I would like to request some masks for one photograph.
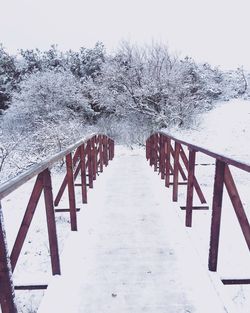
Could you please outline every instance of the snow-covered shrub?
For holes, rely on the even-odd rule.
[[[13,99],[11,107],[9,111],[12,116],[15,116],[15,120],[19,125],[29,122],[29,127],[33,127],[38,126],[47,121],[67,120],[71,117],[78,115],[84,120],[91,118],[93,112],[82,93],[82,84],[75,78],[71,72],[67,71],[57,71],[49,70],[44,72],[36,72],[29,75],[19,84],[20,92],[13,93]]]
[[[222,93],[221,86],[222,79],[220,70],[211,68],[208,64],[202,65],[197,64],[190,58],[181,59],[170,53],[166,46],[158,45],[141,48],[124,43],[114,57],[108,57],[102,68],[102,74],[94,83],[89,90],[92,96],[102,109],[102,111],[117,116],[126,118],[129,113],[144,115],[146,119],[151,121],[152,126],[159,128],[177,125],[187,127],[192,123],[197,113],[205,111],[211,108],[214,101],[219,99]]]
[[[0,133],[0,165],[2,180],[15,176],[26,168],[59,151],[64,147],[75,142],[77,139],[81,138],[87,133],[86,126],[94,114],[83,95],[81,83],[75,78],[71,72],[65,71],[54,71],[50,70],[45,72],[39,72],[33,73],[20,83],[20,92],[13,93],[13,102],[10,108],[1,116]]]

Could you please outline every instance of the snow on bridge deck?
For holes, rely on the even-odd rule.
[[[136,313],[145,312],[156,313],[227,312],[222,300],[218,296],[217,291],[212,284],[207,270],[201,266],[175,210],[171,208],[170,196],[159,176],[155,174],[145,161],[144,152],[129,150],[119,150],[114,159],[109,166],[96,182],[94,188],[89,194],[89,204],[85,205],[78,216],[79,226],[79,231],[71,234],[66,245],[62,258],[62,276],[53,277],[39,309],[39,313],[59,312],[64,313]]]

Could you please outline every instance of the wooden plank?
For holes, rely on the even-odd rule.
[[[93,180],[96,180],[96,169],[97,171],[96,166],[97,166],[96,163],[96,147],[95,138],[94,136],[91,140],[91,152],[92,164],[92,168]]]
[[[60,265],[59,253],[57,236],[56,227],[55,216],[53,198],[51,177],[49,169],[47,169],[42,173],[43,175],[44,197],[45,203],[46,214],[48,233],[49,244],[50,250],[50,254],[52,270],[52,274],[55,275],[59,275],[61,274]]]
[[[76,208],[75,193],[74,182],[73,169],[72,156],[70,152],[66,157],[67,178],[68,184],[68,194],[69,200],[70,216],[71,230],[73,231],[77,231],[77,221]]]
[[[158,141],[159,137],[158,134],[155,134],[154,137],[154,151],[153,149],[154,156],[154,160],[153,158],[154,163],[153,166],[154,164],[154,169],[155,173],[157,171],[158,163]]]
[[[221,279],[222,283],[225,285],[243,285],[250,284],[250,278],[240,279],[234,278],[236,279]]]
[[[242,203],[237,189],[230,170],[227,164],[225,167],[225,185],[232,203],[235,212],[238,220],[245,239],[249,250],[250,250],[250,225]]]
[[[107,166],[108,164],[108,152],[107,147],[108,149],[107,144],[107,136],[104,135],[103,138],[103,155],[104,165]]]
[[[112,160],[113,160],[115,153],[115,143],[113,139],[111,139],[112,147]]]
[[[99,140],[100,148],[99,146],[100,152],[99,150],[100,165],[100,172],[103,172],[103,163],[104,165],[103,156],[103,137],[104,136],[100,135]]]
[[[209,206],[192,206],[192,210],[209,210]],[[186,210],[186,206],[181,206],[179,207],[183,210]]]
[[[216,271],[217,269],[218,252],[219,244],[220,229],[221,219],[221,214],[223,194],[224,177],[225,169],[225,163],[219,160],[216,160],[216,169],[214,183],[213,197],[212,212],[210,239],[209,258],[208,265],[210,271]]]
[[[83,144],[80,148],[80,157],[81,175],[81,181],[82,199],[82,203],[87,203],[87,194],[86,177],[86,171],[85,158],[86,160],[85,151],[85,147]]]
[[[4,224],[3,216],[2,212],[1,203],[0,204],[0,283],[0,297],[1,309],[2,313],[17,313],[17,308],[15,302],[15,297],[14,288],[11,269],[10,260],[8,253],[7,243],[6,238],[6,234]]]
[[[165,144],[165,153],[166,157],[165,170],[165,186],[168,187],[170,186],[170,178],[171,170],[170,165],[171,167],[170,160],[170,156],[171,156],[170,152],[171,140],[168,138],[167,137]]]
[[[88,159],[87,163],[88,167],[87,165],[88,171],[88,176],[89,188],[93,188],[93,178],[92,167],[93,169],[92,165],[92,161],[91,144],[89,140],[87,143],[87,155]]]
[[[11,260],[12,271],[14,272],[16,265],[17,262],[22,248],[29,229],[31,223],[37,206],[39,200],[43,189],[43,175],[44,174],[40,173],[37,178],[33,188],[24,216],[19,230],[12,250],[10,258]]]
[[[70,209],[68,208],[58,208],[60,209],[55,209],[56,214],[57,213],[62,212],[60,213],[66,212],[70,212]],[[80,208],[76,208],[76,211],[79,212],[80,210]]]
[[[165,151],[165,140],[163,135],[160,135],[160,161],[159,168],[161,175],[161,179],[165,179],[165,164],[166,160]]]
[[[108,154],[109,160],[112,160],[112,142],[110,138],[108,140]]]
[[[17,290],[45,290],[49,287],[48,286],[47,284],[42,284],[40,285],[18,285],[14,286],[14,289]]]
[[[193,191],[194,187],[195,169],[195,163],[196,153],[194,150],[190,150],[189,153],[188,172],[188,183],[187,187],[186,206],[186,211],[185,224],[187,227],[191,227],[192,225],[192,220],[193,200]]]
[[[178,200],[178,183],[179,165],[179,160],[180,144],[176,142],[175,142],[174,159],[174,167],[173,184],[173,191],[172,200],[175,202],[179,201]]]

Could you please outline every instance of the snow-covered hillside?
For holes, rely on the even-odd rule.
[[[195,128],[188,131],[181,131],[177,128],[171,130],[171,134],[175,135],[180,138],[189,142],[209,148],[214,151],[242,160],[250,162],[250,145],[248,144],[250,141],[250,101],[245,101],[240,99],[236,99],[226,102],[222,102],[217,104],[214,109],[200,116],[199,123]]]

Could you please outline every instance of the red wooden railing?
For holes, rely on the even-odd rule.
[[[250,225],[229,166],[236,167],[246,172],[250,172],[250,164],[245,163],[222,155],[208,150],[208,149],[185,142],[163,132],[159,132],[151,135],[146,142],[146,157],[155,171],[159,171],[161,178],[165,180],[165,187],[173,186],[172,195],[172,201],[178,201],[178,185],[187,185],[186,202],[186,206],[181,208],[186,209],[185,222],[186,227],[192,227],[192,218],[193,210],[200,209],[208,209],[208,206],[193,206],[193,196],[195,190],[202,205],[205,204],[206,200],[195,175],[195,166],[196,154],[199,152],[209,156],[215,159],[215,171],[213,195],[212,206],[212,212],[209,253],[208,262],[208,267],[210,271],[217,271],[217,267],[219,244],[223,190],[225,186],[234,209],[248,248],[250,249]],[[250,278],[244,279],[225,279],[221,281],[225,284],[250,284]],[[179,180],[181,175],[182,181]],[[172,175],[173,179],[169,179]]]
[[[75,191],[76,186],[81,186],[82,203],[87,203],[87,187],[93,188],[93,182],[96,178],[98,173],[103,171],[103,167],[108,165],[109,161],[113,159],[114,155],[114,141],[105,135],[93,135],[78,142],[57,154],[33,167],[26,172],[0,186],[0,201],[5,197],[32,178],[37,177],[28,202],[27,207],[10,256],[9,257],[8,252],[2,213],[1,203],[0,206],[0,298],[1,308],[3,313],[12,313],[17,312],[14,289],[46,289],[47,285],[25,286],[14,286],[12,278],[12,274],[15,268],[39,200],[43,190],[46,214],[52,271],[52,275],[61,274],[56,228],[55,212],[69,212],[70,218],[71,230],[77,231],[77,213]],[[66,160],[66,174],[58,193],[54,200],[52,190],[52,180],[50,172],[50,168],[57,162],[65,158]],[[67,186],[68,192],[69,208],[54,209],[54,206],[58,206]],[[80,174],[81,184],[75,184],[75,180]]]

